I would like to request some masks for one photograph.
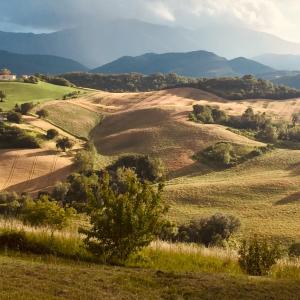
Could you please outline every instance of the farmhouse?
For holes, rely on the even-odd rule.
[[[0,70],[0,81],[3,80],[11,81],[12,80],[16,80],[16,75],[12,74],[13,73],[9,70],[7,69],[4,69]]]

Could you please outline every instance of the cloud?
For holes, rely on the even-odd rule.
[[[62,0],[53,0],[49,1],[35,0],[13,0],[7,1],[0,1],[0,27],[7,29],[10,23],[12,28],[20,29],[21,28],[29,29],[33,28],[37,31],[46,30],[56,30],[80,25],[93,20],[101,20],[109,18],[134,18],[146,21],[195,28],[202,26],[210,26],[216,24],[224,24],[236,26],[244,26],[263,31],[276,34],[286,38],[300,41],[300,34],[297,32],[300,25],[299,15],[300,11],[300,0],[294,0],[183,0]]]

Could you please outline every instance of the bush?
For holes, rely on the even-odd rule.
[[[227,216],[220,214],[216,214],[210,217],[201,219],[198,221],[193,221],[187,225],[181,225],[178,229],[178,234],[176,240],[184,242],[189,242],[203,244],[206,246],[219,245],[223,243],[223,241],[228,240],[233,233],[237,232],[240,227],[240,221],[233,216]]]
[[[268,244],[266,241],[260,241],[256,237],[249,241],[243,241],[241,246],[239,250],[239,263],[241,267],[247,274],[255,276],[260,276],[267,275],[271,268],[281,256],[281,254],[277,245]]]
[[[69,139],[68,137],[63,137],[65,138],[61,138],[57,140],[56,145],[57,149],[60,149],[65,152],[67,149],[71,149],[74,145],[74,142]]]
[[[129,155],[119,158],[117,161],[107,168],[110,171],[116,172],[120,168],[129,168],[134,170],[140,180],[145,181],[149,181],[153,182],[158,181],[163,178],[164,174],[164,167],[162,163],[159,159],[153,159],[146,155]]]
[[[82,150],[76,153],[74,160],[75,161],[75,165],[78,171],[83,173],[86,172],[90,172],[94,170],[97,164],[97,153],[95,149],[93,148],[90,150]]]
[[[44,109],[42,109],[37,111],[36,112],[36,116],[37,114],[39,118],[46,118],[48,116],[48,112]]]
[[[29,224],[32,226],[47,226],[54,230],[57,229],[61,229],[67,226],[70,219],[74,214],[74,209],[65,209],[59,206],[59,204],[55,201],[50,201],[48,196],[43,196],[37,200],[27,199],[25,202],[24,207],[22,211],[22,217],[25,223]]]
[[[23,79],[24,83],[37,84],[38,82],[38,78],[34,76],[29,76],[31,77],[25,78]]]
[[[140,182],[135,174],[130,170],[125,170],[124,178],[126,176],[127,189],[125,193],[121,194],[114,192],[110,185],[110,178],[107,172],[105,173],[96,191],[94,200],[89,203],[91,222],[91,229],[81,231],[86,234],[85,242],[89,250],[96,255],[105,257],[109,262],[123,262],[131,255],[149,244],[159,233],[164,223],[163,216],[166,212],[166,208],[161,199],[162,185],[159,186],[157,191],[147,183]]]
[[[14,192],[7,192],[3,191],[5,192],[0,192],[0,214],[6,216],[15,216],[19,213],[22,206],[21,201],[21,196]]]
[[[55,129],[49,129],[48,131],[47,129],[46,138],[49,140],[56,138],[59,134],[59,132]]]
[[[28,134],[27,133],[26,131],[14,126],[9,126],[1,122],[0,123],[0,148],[39,148],[39,144],[37,140],[32,136]]]
[[[288,250],[288,253],[290,257],[300,257],[300,243],[295,243],[291,245]]]
[[[20,109],[21,114],[26,115],[32,108],[33,110],[34,104],[31,102],[27,102],[29,103],[25,103],[21,104]]]
[[[11,111],[7,113],[7,121],[12,122],[10,123],[15,123],[20,124],[22,121],[22,117],[21,113],[13,111]]]

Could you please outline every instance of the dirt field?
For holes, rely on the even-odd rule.
[[[25,192],[32,194],[38,193],[38,191],[51,188],[57,181],[65,179],[69,175],[72,170],[72,159],[59,154],[54,151],[41,149],[35,150],[0,150],[0,190],[15,191],[20,193]]]

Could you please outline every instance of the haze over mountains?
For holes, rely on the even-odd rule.
[[[126,55],[136,56],[148,53],[185,52],[203,50],[210,51],[229,58],[242,56],[247,57],[252,57],[267,53],[279,53],[284,54],[289,53],[300,54],[300,44],[289,42],[272,35],[243,28],[224,26],[209,27],[193,30],[180,27],[170,27],[163,25],[152,24],[136,20],[118,20],[114,21],[106,21],[89,24],[75,28],[46,34],[14,33],[0,32],[1,45],[0,49],[23,54],[43,54],[67,57],[75,60],[91,68],[95,68]]]

